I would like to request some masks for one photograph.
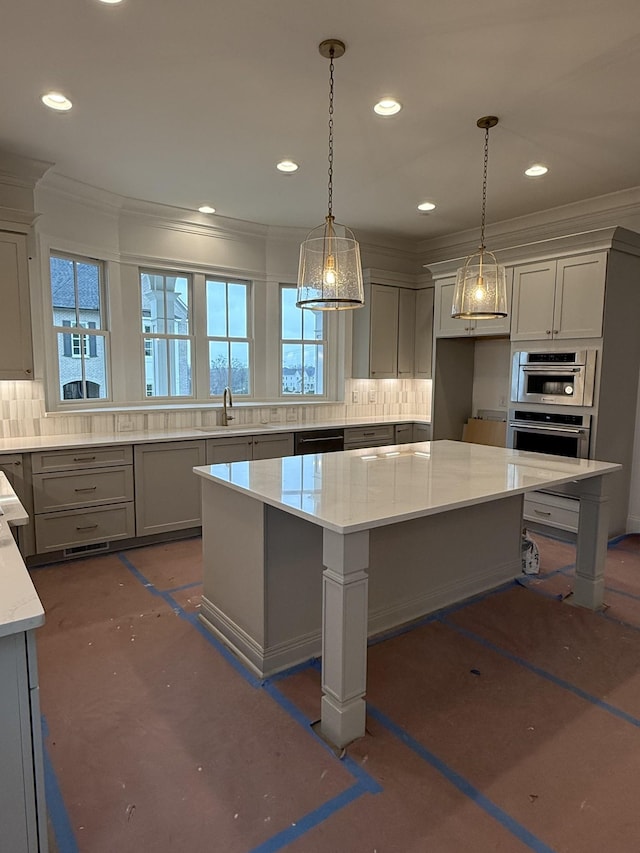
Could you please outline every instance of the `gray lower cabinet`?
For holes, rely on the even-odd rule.
[[[414,440],[413,436],[414,426],[411,422],[406,424],[397,424],[395,427],[395,443],[398,444],[410,443]]]
[[[294,442],[293,433],[262,433],[254,436],[239,436],[210,439],[207,440],[206,455],[206,464],[214,464],[230,462],[283,457],[293,455],[294,451]]]
[[[350,450],[371,447],[390,445],[395,444],[395,426],[392,424],[378,426],[356,427],[345,428],[344,433],[344,450]]]
[[[201,503],[199,478],[193,473],[193,468],[206,464],[206,441],[203,439],[143,444],[135,446],[134,455],[135,479],[135,536],[142,536],[201,526]]]
[[[36,553],[40,554],[57,551],[78,554],[98,549],[111,541],[130,538],[135,535],[133,467],[133,454],[131,445],[115,445],[104,447],[35,452],[31,456],[34,520]]]
[[[0,850],[10,853],[47,853],[47,828],[44,789],[43,755],[35,642],[32,630],[0,637],[0,745],[1,766],[0,777]]]
[[[431,441],[431,426],[427,424],[414,423],[413,428],[413,442],[427,441]]]

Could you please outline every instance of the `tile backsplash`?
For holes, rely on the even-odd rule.
[[[92,434],[146,430],[170,430],[215,425],[220,407],[219,403],[201,407],[163,406],[148,407],[143,411],[138,407],[121,407],[112,411],[103,410],[89,413],[46,413],[43,383],[36,381],[0,381],[0,438],[48,435]],[[235,423],[253,425],[269,422],[290,423],[305,423],[375,416],[418,416],[429,419],[431,410],[431,380],[374,380],[352,379],[345,382],[344,402],[301,404],[297,401],[255,404],[235,404],[234,409]]]

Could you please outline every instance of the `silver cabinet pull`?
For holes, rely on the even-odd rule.
[[[94,454],[93,456],[79,457],[74,457],[73,460],[74,462],[95,461],[96,457]]]
[[[552,513],[549,511],[544,511],[536,509],[534,509],[534,512],[539,515],[546,516],[551,516]]]
[[[97,522],[96,524],[81,526],[76,526],[76,530],[79,531],[96,529],[98,526]]]
[[[97,485],[96,487],[95,485],[91,487],[75,488],[74,489],[75,492],[91,492],[97,490]]]

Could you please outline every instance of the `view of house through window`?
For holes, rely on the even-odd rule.
[[[52,254],[50,260],[51,295],[54,331],[57,337],[57,356],[60,400],[95,398],[104,399],[108,397],[107,378],[107,331],[103,328],[102,293],[102,267],[99,262]],[[86,330],[70,332],[69,329]]]
[[[248,283],[218,279],[206,279],[207,330],[209,354],[210,387],[209,392],[211,396],[221,396],[227,385],[235,395],[247,395],[251,394],[249,287]]]
[[[325,395],[325,377],[324,372],[326,345],[323,311],[296,308],[297,291],[295,286],[282,285],[281,291],[281,389],[283,395]]]
[[[140,271],[142,318],[142,331],[145,377],[145,392],[147,397],[192,397],[192,377],[190,325],[190,279],[184,275],[145,271]]]

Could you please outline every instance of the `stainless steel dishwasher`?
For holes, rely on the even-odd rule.
[[[341,451],[344,449],[344,429],[326,429],[310,430],[294,433],[294,454],[297,455]]]

